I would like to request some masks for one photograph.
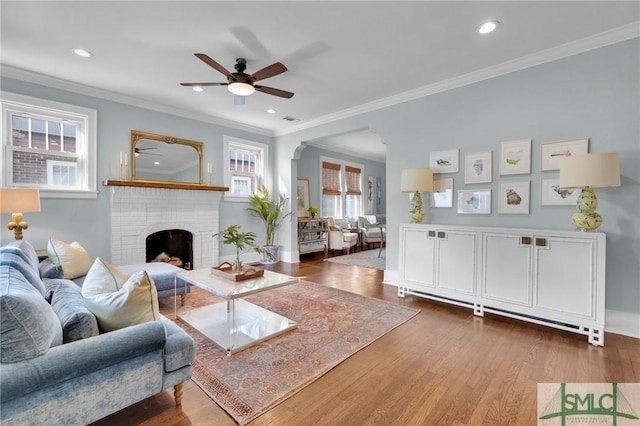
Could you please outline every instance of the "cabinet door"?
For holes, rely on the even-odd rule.
[[[416,283],[432,287],[434,286],[434,238],[428,236],[427,230],[419,229],[404,229],[403,248],[403,256],[400,258],[403,263],[403,280],[409,283]]]
[[[476,248],[477,232],[451,231],[436,231],[437,247],[437,276],[436,280],[438,288],[469,294],[475,294],[476,260]]]
[[[512,234],[490,233],[483,233],[483,260],[481,281],[482,285],[482,297],[488,299],[531,307],[532,287],[532,272],[531,268],[532,258],[532,236]]]
[[[536,295],[535,306],[542,309],[556,311],[564,315],[569,314],[592,319],[596,317],[596,240],[553,237],[536,237],[534,263],[534,277],[536,288]]]

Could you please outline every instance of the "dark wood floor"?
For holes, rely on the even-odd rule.
[[[382,284],[383,271],[324,262],[321,255],[304,258],[300,264],[280,263],[269,268],[303,279],[421,309],[420,314],[352,356],[304,389],[252,422],[250,426],[320,425],[535,425],[537,415],[537,384],[552,382],[640,382],[640,340],[609,333],[605,336],[605,348],[588,345],[587,337],[497,316],[475,317],[472,310],[411,297],[399,299],[395,287]],[[171,391],[166,391],[103,419],[97,425],[236,425],[234,421],[192,382],[186,382],[182,407],[175,408]]]

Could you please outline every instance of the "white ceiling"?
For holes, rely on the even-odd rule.
[[[1,63],[4,76],[19,78],[177,114],[274,135],[279,135],[496,75],[639,35],[640,1],[496,1],[325,2],[167,1],[83,1],[1,1]],[[205,53],[232,72],[236,57],[246,57],[248,74],[279,60],[289,68],[285,73],[263,81],[259,84],[295,92],[294,98],[285,99],[257,92],[246,99],[245,105],[234,105],[233,96],[223,87],[211,87],[201,94],[180,86],[179,82],[226,82],[225,77],[196,58],[194,52]],[[384,161],[384,146],[378,137],[357,131],[357,135],[339,135],[311,143]],[[475,29],[488,18],[501,22],[496,32],[482,36]],[[70,50],[77,47],[86,48],[95,55],[89,59],[78,58]],[[277,110],[276,114],[265,113],[269,107]],[[282,119],[287,116],[299,119],[292,122]]]

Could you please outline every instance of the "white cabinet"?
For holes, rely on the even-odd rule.
[[[506,233],[486,232],[483,236],[483,266],[481,274],[481,295],[484,299],[492,301],[531,307],[533,275],[532,270],[532,250],[530,238]]]
[[[400,275],[399,296],[411,294],[443,301],[473,308],[476,315],[482,316],[487,312],[512,317],[587,335],[591,344],[604,345],[605,260],[606,236],[602,233],[506,228],[473,227],[438,225],[402,224],[400,228]]]
[[[401,248],[401,259],[404,264],[403,273],[403,279],[414,284],[415,288],[422,288],[426,290],[437,289],[442,292],[454,296],[458,294],[474,294],[475,290],[476,260],[476,233],[462,230],[423,229],[407,227],[403,229],[403,238],[404,243]]]

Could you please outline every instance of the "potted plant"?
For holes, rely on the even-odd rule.
[[[276,233],[278,228],[284,219],[292,215],[293,211],[285,212],[286,207],[289,199],[281,195],[275,201],[271,196],[267,188],[261,186],[256,193],[249,197],[249,207],[246,208],[252,215],[261,219],[265,225],[266,235],[266,244],[262,247],[264,255],[262,263],[276,263],[278,258],[277,255],[278,246],[274,245]],[[265,251],[271,254],[266,256]]]
[[[315,218],[316,214],[320,213],[319,212],[319,208],[314,206],[310,206],[307,210],[310,214],[312,218]]]
[[[233,244],[236,248],[236,257],[233,268],[237,274],[241,274],[243,270],[242,262],[240,256],[245,247],[250,247],[259,252],[261,252],[260,248],[255,246],[256,233],[250,231],[244,232],[240,232],[240,225],[231,225],[224,230],[213,235],[213,237],[221,237],[224,244]]]

